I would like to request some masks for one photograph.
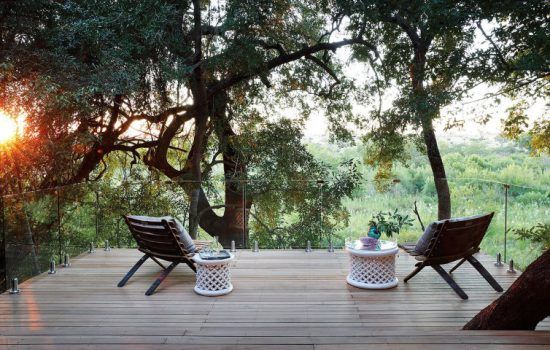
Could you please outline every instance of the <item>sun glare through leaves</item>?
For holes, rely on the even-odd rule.
[[[0,144],[5,143],[15,138],[18,129],[16,120],[13,118],[5,114],[4,112],[0,111]]]

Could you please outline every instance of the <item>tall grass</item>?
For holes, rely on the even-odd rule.
[[[550,216],[550,174],[547,170],[550,163],[548,157],[533,158],[524,150],[502,143],[497,148],[487,148],[481,143],[471,143],[460,145],[443,145],[442,147],[452,199],[452,217],[474,215],[491,212],[496,213],[481,246],[482,251],[495,257],[497,253],[504,254],[505,183],[511,185],[508,192],[506,257],[513,260],[519,267],[524,267],[534,260],[541,252],[540,247],[528,241],[518,239],[513,233],[514,229],[533,226],[539,223],[548,223]],[[430,168],[424,155],[411,148],[408,164],[395,164],[393,172],[394,178],[400,181],[391,184],[386,192],[378,192],[372,180],[376,170],[363,165],[362,170],[365,179],[356,190],[352,198],[348,198],[343,202],[349,213],[349,224],[337,232],[338,236],[357,238],[366,234],[370,218],[379,211],[387,211],[397,209],[402,213],[414,216],[413,210],[415,201],[421,218],[425,225],[437,219],[437,198]],[[313,145],[309,148],[318,158],[332,165],[348,157],[362,159],[363,148],[359,146],[355,147],[335,149],[327,146]],[[416,219],[414,225],[400,234],[398,241],[414,241],[423,233],[419,223]]]

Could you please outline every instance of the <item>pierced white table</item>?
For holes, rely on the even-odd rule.
[[[372,250],[362,249],[362,242],[356,241],[346,248],[350,258],[350,272],[347,278],[347,283],[358,288],[371,289],[382,289],[391,288],[397,286],[398,280],[395,276],[395,257],[398,251],[397,243],[393,242],[380,240],[376,248]]]
[[[199,254],[196,254],[193,258],[197,266],[196,280],[196,284],[193,290],[198,294],[206,296],[218,296],[228,294],[233,290],[233,286],[231,282],[231,275],[230,264],[234,259],[234,254],[230,253],[230,257],[226,259],[216,260],[206,260],[201,258]]]

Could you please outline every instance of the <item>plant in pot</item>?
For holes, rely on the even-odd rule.
[[[398,235],[405,226],[412,226],[414,220],[407,215],[400,214],[396,208],[393,212],[383,212],[381,211],[374,215],[369,222],[369,230],[367,236],[360,239],[364,246],[368,249],[375,249],[382,234],[385,234],[390,239],[394,237],[394,235]]]

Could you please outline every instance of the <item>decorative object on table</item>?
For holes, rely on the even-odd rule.
[[[202,254],[197,254],[192,258],[197,267],[197,277],[194,291],[198,294],[206,296],[218,296],[228,294],[233,290],[233,286],[231,282],[231,275],[230,264],[234,259],[234,255],[223,250],[220,253],[224,252],[230,256],[223,259],[204,259]]]
[[[207,260],[221,260],[230,258],[231,254],[225,250],[221,250],[217,252],[208,250],[204,250],[199,253],[199,254],[202,259]]]
[[[370,219],[369,224],[369,230],[367,236],[370,239],[364,239],[368,246],[372,246],[374,240],[379,240],[383,233],[387,238],[392,239],[394,235],[398,235],[405,226],[412,226],[414,220],[407,215],[400,214],[396,208],[393,212],[379,212]]]
[[[377,242],[377,250],[363,249],[361,241],[357,241],[356,243],[346,247],[348,253],[350,258],[350,271],[347,277],[347,283],[358,288],[369,289],[382,289],[391,288],[397,286],[398,281],[395,275],[395,257],[398,251],[396,242],[381,240]]]
[[[418,260],[415,270],[404,279],[405,283],[417,274],[425,267],[430,266],[441,276],[462,299],[468,299],[468,295],[463,291],[450,274],[467,260],[475,268],[496,291],[500,292],[504,290],[473,255],[480,251],[479,246],[486,233],[494,214],[490,214],[442,220],[434,222],[427,226],[425,231],[416,244],[400,244],[399,247],[403,249]],[[459,261],[448,273],[443,269],[442,264],[450,263],[455,261]]]

